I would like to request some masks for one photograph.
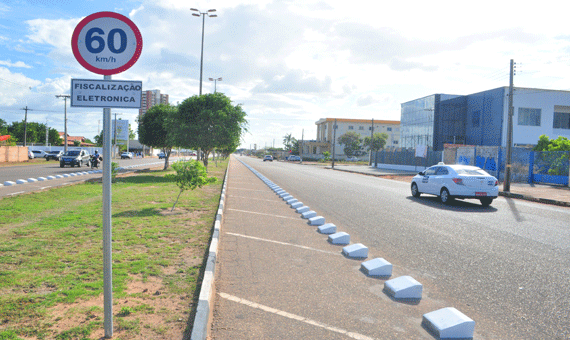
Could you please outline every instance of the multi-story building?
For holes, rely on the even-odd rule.
[[[388,136],[385,147],[399,147],[400,133],[400,121],[383,120],[361,119],[344,119],[340,118],[335,120],[337,125],[336,134],[336,142],[334,146],[335,158],[344,157],[344,149],[342,145],[338,144],[338,138],[344,134],[351,131],[361,134],[362,138],[370,136],[372,131],[372,125],[374,125],[374,133],[386,133]],[[303,143],[303,155],[322,155],[323,152],[327,151],[332,153],[334,135],[334,126],[335,118],[322,118],[315,123],[317,126],[317,140],[307,141]]]
[[[149,108],[155,105],[160,104],[169,104],[169,94],[161,94],[159,90],[148,90],[146,91],[142,91],[141,106],[139,110],[139,121]]]
[[[445,143],[505,147],[507,143],[509,87],[502,87],[469,95],[459,95],[437,94],[421,98],[401,104],[401,146],[405,148],[413,148],[418,145],[426,145],[434,150],[442,150]],[[542,133],[554,139],[561,135],[570,139],[570,91],[566,91],[524,88],[514,88],[513,97],[513,146],[535,145]]]

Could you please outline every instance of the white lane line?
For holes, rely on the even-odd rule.
[[[53,186],[44,186],[46,187],[41,187],[40,190],[47,189],[47,188],[51,188]]]
[[[8,196],[13,195],[17,195],[25,192],[23,191],[19,191],[21,192],[16,192],[7,194]]]
[[[342,254],[340,253],[332,252],[324,250],[299,245],[272,240],[266,239],[250,236],[239,234],[236,233],[226,232],[226,234],[234,236],[246,238],[261,241],[278,244],[282,245],[295,247],[303,249],[308,250],[324,253],[334,255],[341,256]]]
[[[307,318],[283,311],[278,310],[270,307],[253,302],[234,296],[221,292],[217,294],[223,298],[228,300],[242,304],[253,308],[263,310],[263,311],[278,315],[294,320],[302,322],[330,331],[345,335],[351,338],[361,340],[373,340],[373,338],[354,332],[350,332],[346,330],[324,324]]]
[[[273,199],[273,200],[257,198],[249,197],[235,196],[231,195],[233,196],[229,196],[229,198],[240,198],[252,200],[260,200],[264,201],[273,202],[283,203],[284,201],[281,199]]]
[[[251,189],[239,188],[233,187],[229,187],[226,189],[239,190],[249,191],[264,192],[271,192],[268,190],[259,190]]]
[[[299,220],[299,218],[282,216],[270,214],[261,213],[249,211],[235,209],[229,208],[227,210],[235,211],[240,212],[254,214],[268,216],[280,218],[290,219],[295,220]]]

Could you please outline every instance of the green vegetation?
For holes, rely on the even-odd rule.
[[[568,175],[570,151],[570,141],[567,137],[560,136],[556,139],[549,139],[549,137],[545,135],[541,135],[537,144],[533,150],[539,152],[537,156],[538,156],[535,162],[535,171],[548,173],[550,175]]]
[[[176,204],[177,204],[181,194],[188,189],[192,190],[217,181],[216,177],[207,177],[207,172],[205,167],[200,162],[192,160],[188,161],[182,161],[174,163],[172,167],[176,172],[176,174],[168,174],[166,178],[172,179],[180,189],[180,191],[174,204],[171,211],[173,211]]]
[[[102,251],[102,186],[97,181],[6,198],[0,201],[0,339],[36,338],[41,339],[91,339],[96,331],[102,329],[103,319],[102,303],[97,302],[103,294]],[[178,330],[178,339],[188,323],[179,321],[183,316],[186,322],[192,312],[189,308],[196,304],[202,266],[211,234],[227,162],[222,162],[218,168],[211,169],[210,174],[221,180],[196,190],[182,192],[176,213],[169,213],[172,196],[179,188],[169,175],[174,171],[153,171],[116,178],[112,188],[113,288],[115,327],[119,339],[153,338],[158,334]],[[161,315],[156,314],[166,306],[170,306]]]

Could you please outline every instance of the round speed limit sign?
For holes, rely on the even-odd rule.
[[[140,32],[134,23],[126,17],[120,14],[112,12],[99,12],[90,15],[83,19],[76,27],[73,33],[71,42],[73,53],[78,62],[89,71],[103,75],[111,75],[120,73],[131,67],[138,59],[142,50],[142,37]]]

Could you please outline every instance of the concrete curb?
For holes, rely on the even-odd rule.
[[[206,263],[206,267],[202,281],[196,313],[194,320],[190,340],[203,340],[207,339],[213,306],[215,268],[217,256],[220,231],[224,205],[230,162],[226,171],[222,188],[219,205],[214,225],[214,230],[212,235],[212,239],[210,244],[208,257]]]

